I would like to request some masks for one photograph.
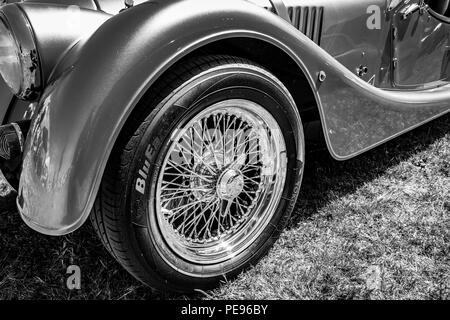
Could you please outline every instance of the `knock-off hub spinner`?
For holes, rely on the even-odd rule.
[[[244,178],[242,174],[237,170],[233,169],[225,170],[219,178],[217,184],[217,193],[219,197],[224,200],[232,200],[237,197],[243,192],[244,184]]]

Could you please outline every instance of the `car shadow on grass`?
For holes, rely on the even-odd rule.
[[[108,254],[98,239],[89,223],[85,224],[81,229],[71,235],[57,238],[40,235],[26,227],[14,210],[0,214],[0,299],[154,299],[181,298],[178,296],[155,294],[132,277]],[[339,162],[332,159],[325,150],[308,154],[304,182],[296,210],[290,221],[288,229],[307,219],[311,218],[332,199],[350,194],[363,184],[377,178],[393,166],[426,149],[435,141],[450,133],[450,115],[447,115],[354,159],[344,162]],[[66,284],[67,275],[66,270],[69,265],[78,265],[81,269],[81,290],[68,290]]]
[[[324,149],[319,151],[311,152],[306,155],[305,172],[302,187],[296,209],[290,221],[288,228],[296,225],[300,222],[308,219],[315,215],[319,209],[325,206],[332,200],[352,193],[363,185],[383,175],[389,169],[408,159],[414,155],[426,150],[436,141],[450,133],[450,113],[442,117],[390,141],[355,158],[345,161],[338,161],[332,158],[328,151]]]

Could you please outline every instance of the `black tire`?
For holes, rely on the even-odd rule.
[[[118,262],[135,277],[156,290],[183,293],[191,292],[196,289],[207,289],[217,286],[224,276],[229,279],[251,266],[267,253],[288,221],[297,200],[303,174],[304,142],[302,125],[294,102],[288,91],[279,80],[265,69],[250,61],[238,57],[209,55],[186,59],[171,69],[143,98],[122,132],[108,163],[91,218],[94,227],[105,246]],[[216,102],[240,97],[253,101],[266,109],[279,125],[286,147],[287,172],[279,202],[270,219],[259,236],[244,250],[231,259],[211,266],[197,265],[178,256],[165,241],[165,236],[157,225],[155,192],[162,163],[169,147],[174,128],[193,117],[206,107]]]

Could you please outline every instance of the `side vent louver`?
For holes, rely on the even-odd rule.
[[[303,33],[312,40],[320,46],[321,39],[324,9],[323,7],[299,7],[288,7],[288,14],[293,26]],[[270,8],[265,8],[267,9],[273,12]]]

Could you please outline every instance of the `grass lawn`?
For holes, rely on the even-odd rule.
[[[297,207],[288,227],[268,256],[253,268],[232,281],[225,281],[221,287],[213,291],[200,293],[192,298],[241,299],[450,299],[450,114],[357,158],[346,162],[333,161],[325,151],[309,153],[303,189]],[[0,299],[145,299],[173,298],[155,294],[128,275],[107,253],[88,224],[72,235],[60,238],[45,237],[28,229],[14,212],[0,214]],[[67,265],[80,265],[82,273],[82,290],[70,291],[65,287]]]

